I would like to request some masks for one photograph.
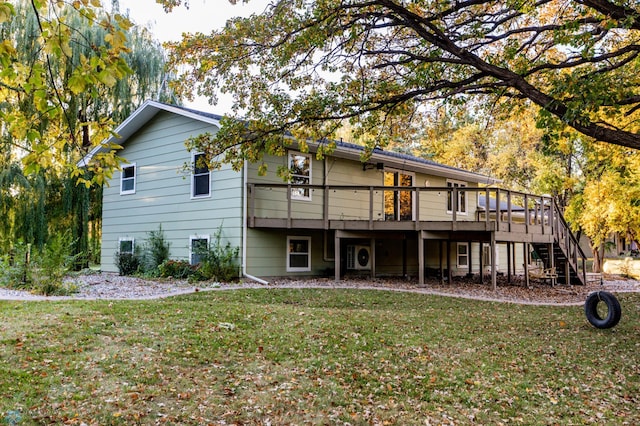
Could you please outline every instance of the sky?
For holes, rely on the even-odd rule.
[[[130,17],[136,24],[145,26],[150,29],[157,39],[162,42],[180,40],[183,33],[201,32],[207,34],[216,29],[222,28],[228,19],[237,16],[248,16],[253,13],[258,14],[264,11],[270,0],[250,0],[247,4],[240,0],[234,6],[227,0],[188,0],[189,6],[188,10],[183,6],[175,9],[169,14],[165,13],[162,7],[153,0],[119,0],[120,11],[124,13],[128,11]],[[231,99],[222,97],[216,106],[210,106],[205,98],[198,98],[191,102],[186,104],[186,106],[205,111],[221,114],[229,112],[231,107]],[[108,0],[103,1],[108,4]]]

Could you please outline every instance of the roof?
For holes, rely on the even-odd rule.
[[[160,112],[163,111],[169,112],[212,124],[219,127],[222,116],[203,112],[174,105],[166,104],[150,100],[147,100],[126,119],[114,130],[114,135],[104,140],[94,148],[78,162],[78,166],[82,167],[88,164],[97,153],[110,151],[110,147],[114,144],[122,145],[134,134]]]
[[[94,148],[77,164],[81,167],[89,163],[97,153],[108,151],[113,144],[123,145],[134,134],[161,111],[173,113],[211,124],[219,127],[223,116],[180,106],[166,104],[149,100],[144,103],[116,128],[113,135]],[[491,184],[499,182],[496,178],[441,164],[430,160],[392,151],[385,151],[381,149],[375,149],[367,163],[372,164],[381,163],[388,167],[406,171],[411,171],[434,174],[445,177],[480,183]],[[341,141],[335,141],[336,148],[331,155],[340,158],[360,161],[364,148],[358,145]],[[320,143],[310,143],[309,146],[314,150]]]

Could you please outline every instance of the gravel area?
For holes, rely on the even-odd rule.
[[[244,288],[336,288],[379,289],[451,296],[475,299],[527,304],[548,305],[582,305],[588,294],[594,291],[605,290],[616,293],[623,292],[640,292],[640,281],[629,280],[614,276],[605,276],[601,284],[599,278],[584,286],[569,286],[561,284],[554,286],[540,282],[532,282],[531,288],[526,288],[522,277],[514,277],[509,284],[505,277],[499,277],[497,290],[493,291],[487,279],[484,284],[479,284],[478,279],[458,278],[454,279],[451,284],[443,284],[436,280],[427,281],[423,286],[411,280],[354,278],[338,282],[327,278],[297,280],[289,279],[276,279],[266,285],[250,281],[232,284],[206,283],[191,284],[182,280],[167,280],[153,281],[135,277],[124,277],[109,273],[94,273],[67,279],[78,287],[78,291],[71,296],[42,296],[23,291],[0,288],[0,300],[89,300],[106,299],[111,300],[134,299],[155,299],[202,291],[214,291]]]

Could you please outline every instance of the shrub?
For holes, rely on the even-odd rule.
[[[36,258],[36,267],[33,274],[38,276],[35,280],[36,290],[40,293],[46,295],[66,295],[72,293],[76,290],[75,286],[64,283],[64,278],[72,267],[84,255],[80,254],[75,256],[71,255],[71,249],[74,245],[69,234],[61,234],[49,239],[43,250]]]
[[[175,260],[167,260],[158,266],[160,276],[166,278],[171,278],[184,279],[189,277],[195,273],[196,266],[192,265],[187,261]]]
[[[158,230],[149,232],[147,241],[144,245],[143,250],[141,269],[145,274],[152,275],[157,275],[159,272],[158,268],[164,262],[169,259],[170,248],[170,244],[166,239],[161,225],[160,224]]]
[[[135,253],[125,252],[116,252],[115,257],[117,267],[119,271],[119,275],[123,276],[132,275],[139,271],[140,265],[140,258],[139,254],[134,252]]]
[[[13,246],[8,254],[3,256],[0,271],[0,284],[4,287],[18,289],[30,289],[32,284],[32,269],[30,265],[31,261],[31,245],[20,241]]]
[[[214,280],[224,282],[232,281],[238,277],[239,267],[237,262],[239,253],[239,247],[231,247],[230,242],[223,245],[221,241],[222,235],[222,226],[220,226],[217,231],[214,238],[214,242],[209,248],[198,254],[200,255],[201,261],[195,274],[190,278],[197,280]]]
[[[65,283],[64,278],[75,261],[75,257],[70,255],[70,249],[73,245],[70,240],[69,234],[63,234],[52,237],[40,252],[32,251],[31,245],[20,242],[13,247],[10,254],[3,257],[0,263],[0,284],[5,287],[30,290],[36,293],[46,295],[67,295],[76,291],[75,284]]]

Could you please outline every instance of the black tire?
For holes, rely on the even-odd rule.
[[[588,321],[595,327],[601,329],[606,329],[611,328],[617,325],[621,318],[621,307],[619,302],[613,294],[605,291],[597,291],[588,296],[585,303],[585,313]],[[601,317],[597,310],[598,304],[603,301],[606,304],[608,312],[605,318]]]

